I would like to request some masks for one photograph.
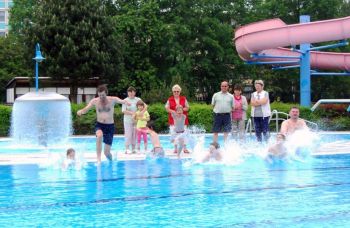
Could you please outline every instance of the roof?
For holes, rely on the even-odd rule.
[[[68,78],[58,79],[53,79],[50,77],[39,77],[39,83],[40,87],[70,87],[73,81],[73,80]],[[33,77],[14,77],[6,84],[5,88],[24,87],[30,87],[34,86],[34,82],[35,78]],[[87,79],[79,81],[78,84],[79,87],[97,87],[100,83],[100,81],[98,77],[94,77],[94,78]]]

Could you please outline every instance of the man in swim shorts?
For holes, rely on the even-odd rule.
[[[100,163],[101,161],[102,143],[102,139],[104,144],[104,153],[108,160],[112,161],[112,155],[110,152],[113,140],[113,136],[115,131],[114,120],[113,115],[114,117],[114,107],[116,103],[130,105],[128,101],[123,100],[118,97],[112,96],[107,96],[108,90],[105,85],[99,85],[97,91],[98,97],[91,100],[87,106],[77,112],[77,115],[80,116],[87,113],[91,108],[95,107],[96,111],[97,121],[95,126],[96,140],[96,144],[97,162]]]

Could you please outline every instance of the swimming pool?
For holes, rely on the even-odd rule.
[[[215,164],[190,165],[188,160],[169,159],[153,160],[120,161],[109,164],[104,162],[99,168],[91,162],[81,171],[73,170],[63,171],[58,169],[42,168],[37,165],[0,165],[0,224],[4,227],[18,226],[22,227],[37,226],[61,227],[66,226],[96,226],[104,227],[108,226],[151,227],[157,226],[178,227],[325,227],[345,227],[350,224],[350,155],[324,155],[314,156],[303,162],[279,162],[271,164],[253,156],[248,157],[244,162],[234,166],[227,166]],[[326,138],[334,137],[340,140],[349,140],[349,135],[326,136]]]

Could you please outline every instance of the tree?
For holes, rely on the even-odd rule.
[[[0,37],[0,88],[1,101],[4,102],[6,95],[5,87],[8,82],[14,77],[19,76],[28,76],[33,74],[33,68],[28,67],[23,56],[24,45],[20,42],[14,37],[10,36],[8,37]]]
[[[47,59],[42,63],[43,73],[55,79],[67,78],[71,79],[71,86],[74,92],[79,85],[80,81],[88,78],[97,77],[103,82],[112,83],[117,83],[121,64],[120,41],[115,33],[115,25],[111,19],[107,12],[106,1],[94,0],[63,0],[59,2],[52,0],[45,0],[36,6],[37,8],[33,13],[31,23],[25,24],[22,30],[23,38],[28,48],[27,50],[28,58],[33,54],[35,43],[40,43],[43,55]]]

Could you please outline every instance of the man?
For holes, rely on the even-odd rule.
[[[101,164],[102,139],[104,144],[104,153],[108,160],[112,161],[112,154],[110,153],[111,147],[113,141],[113,137],[115,129],[114,124],[114,107],[116,103],[130,105],[130,103],[119,98],[111,96],[107,96],[108,92],[106,85],[99,85],[97,91],[98,97],[92,99],[86,107],[76,112],[78,116],[80,116],[87,113],[89,110],[95,106],[96,110],[97,119],[95,127],[96,138],[96,142],[97,162]]]
[[[126,101],[130,103],[130,107],[125,104],[122,105],[122,111],[124,115],[124,122],[123,120],[124,126],[125,146],[125,154],[128,154],[130,145],[131,145],[132,153],[136,153],[135,147],[136,143],[136,125],[134,119],[133,121],[133,116],[136,112],[137,111],[137,107],[136,105],[139,100],[141,100],[140,98],[136,97],[136,90],[134,87],[130,86],[127,90],[128,97],[123,100]]]
[[[223,81],[222,83],[221,81],[221,91],[214,94],[212,98],[212,104],[214,113],[213,134],[213,140],[214,142],[218,142],[218,133],[222,131],[224,132],[224,141],[226,141],[228,136],[229,132],[231,132],[232,125],[231,120],[231,113],[234,108],[234,100],[233,95],[228,92],[229,86],[228,82],[227,81]]]
[[[280,133],[281,133],[286,136],[288,136],[292,134],[297,130],[305,129],[309,129],[308,128],[305,121],[304,120],[299,118],[300,112],[298,107],[292,107],[289,112],[289,114],[290,118],[282,122]]]

